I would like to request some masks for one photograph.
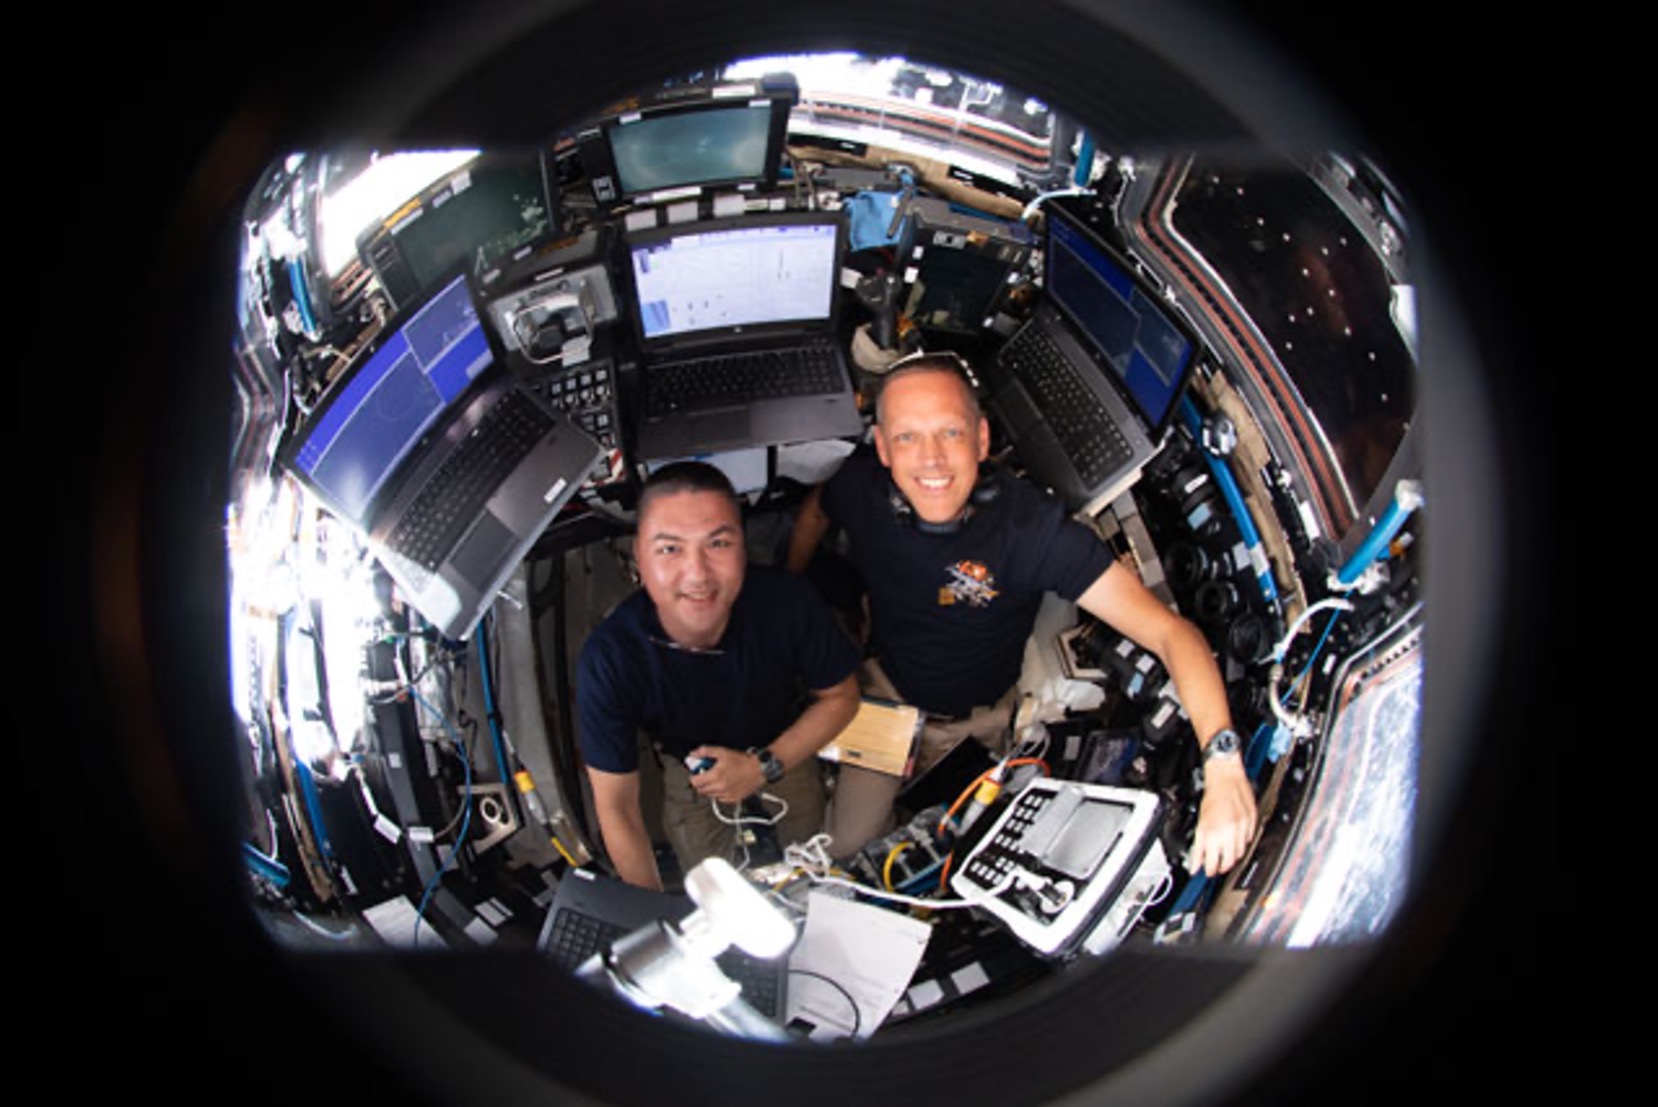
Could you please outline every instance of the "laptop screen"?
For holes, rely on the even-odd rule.
[[[1094,233],[1056,206],[1049,208],[1045,282],[1047,295],[1094,347],[1095,359],[1109,367],[1120,387],[1155,434],[1165,429],[1194,364],[1197,343],[1175,315],[1137,281],[1113,252]]]
[[[661,340],[748,327],[822,323],[832,319],[838,262],[839,225],[837,216],[798,220],[699,224],[665,235],[651,235],[630,246],[637,322],[644,340]]]
[[[429,298],[389,323],[371,351],[334,385],[324,403],[302,427],[292,453],[293,465],[338,513],[366,530],[370,508],[388,481],[425,435],[492,362],[490,345],[478,318],[465,276],[457,276]]]

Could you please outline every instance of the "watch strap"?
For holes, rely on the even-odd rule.
[[[785,774],[784,766],[768,748],[758,747],[749,750],[759,761],[766,783],[777,783]]]

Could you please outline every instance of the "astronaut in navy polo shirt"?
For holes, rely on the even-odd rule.
[[[761,818],[774,821],[781,842],[805,841],[822,829],[826,796],[816,753],[843,729],[858,709],[858,651],[811,585],[777,567],[748,564],[739,502],[723,472],[702,462],[683,462],[663,467],[650,477],[640,497],[634,548],[643,588],[626,599],[590,634],[577,665],[576,696],[579,738],[605,849],[622,879],[645,888],[663,887],[641,805],[640,734],[658,749],[663,768],[663,824],[683,872],[707,857],[734,853],[739,804],[758,794]],[[708,765],[692,774],[686,759]]]
[[[878,398],[872,452],[862,447],[804,502],[789,543],[788,568],[801,573],[832,523],[843,527],[868,597],[870,658],[859,675],[864,691],[915,705],[928,715],[915,771],[922,773],[966,737],[995,748],[1009,736],[1024,648],[1044,593],[1055,592],[1154,653],[1169,673],[1204,750],[1205,784],[1191,860],[1210,875],[1227,871],[1243,856],[1255,831],[1256,803],[1236,742],[1220,671],[1201,631],[1160,602],[1084,525],[1068,517],[1059,501],[1012,475],[980,476],[990,445],[990,428],[954,354],[911,357],[889,370]],[[844,858],[886,829],[901,780],[842,764],[829,821],[835,857]]]

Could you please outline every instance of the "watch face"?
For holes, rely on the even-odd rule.
[[[1238,752],[1240,742],[1239,737],[1235,731],[1230,729],[1224,729],[1212,737],[1204,752],[1206,757]]]

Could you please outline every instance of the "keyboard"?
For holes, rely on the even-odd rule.
[[[591,956],[628,932],[624,927],[566,907],[560,910],[554,920],[544,952],[561,968],[574,971]]]
[[[611,363],[608,359],[566,368],[559,368],[522,380],[521,387],[538,397],[548,406],[563,413],[608,452],[622,449],[619,402]],[[622,481],[626,476],[619,471],[613,473],[608,455],[600,457],[587,479],[588,486],[597,487]]]
[[[644,406],[646,417],[658,417],[690,409],[732,406],[760,400],[838,392],[845,386],[842,373],[830,345],[826,342],[798,347],[692,359],[650,366],[645,376]]]
[[[609,362],[602,362],[592,366],[582,366],[548,373],[523,385],[550,405],[564,412],[603,447],[612,448],[620,446],[616,395]]]
[[[629,932],[626,927],[567,907],[558,909],[547,936],[544,952],[555,964],[568,971],[575,971],[590,957]],[[728,977],[740,986],[743,998],[760,1013],[774,1020],[781,1018],[785,995],[786,958],[770,961],[750,957],[739,950],[729,949],[715,959]]]
[[[553,426],[553,417],[520,392],[508,392],[487,412],[477,426],[427,482],[388,537],[387,545],[408,561],[427,571],[434,571],[503,480]]]
[[[1040,327],[1028,326],[1012,339],[1002,351],[1003,366],[1021,381],[1035,405],[1052,430],[1060,446],[1086,485],[1097,485],[1131,457],[1131,447],[1109,411],[1050,336]]]

